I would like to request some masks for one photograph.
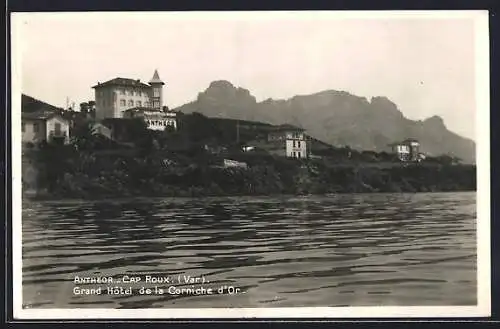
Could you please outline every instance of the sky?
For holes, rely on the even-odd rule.
[[[328,90],[342,90],[369,99],[374,96],[385,96],[395,103],[405,116],[414,120],[421,120],[436,115],[441,116],[449,129],[468,138],[475,139],[476,86],[476,28],[474,16],[460,15],[451,16],[405,15],[348,15],[320,12],[278,14],[266,13],[137,13],[48,13],[16,14],[13,18],[12,40],[19,51],[13,59],[21,69],[21,88],[23,93],[57,106],[65,107],[68,99],[76,104],[94,99],[92,85],[117,77],[124,77],[148,81],[156,68],[166,84],[164,91],[164,105],[174,108],[193,100],[215,80],[228,80],[236,86],[247,89],[260,101],[270,98],[281,99]]]

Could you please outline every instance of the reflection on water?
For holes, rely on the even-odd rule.
[[[381,194],[264,198],[136,199],[100,201],[23,202],[23,303],[25,307],[90,308],[227,307],[361,306],[476,305],[476,223],[475,193],[437,193],[431,194]],[[138,293],[139,287],[153,288],[154,284],[115,283],[125,274],[143,277],[147,275],[178,278],[183,275],[202,276],[208,280],[203,287],[233,286],[242,290],[236,294],[189,295],[156,294],[146,295]],[[74,276],[86,277],[113,276],[113,286],[133,287],[132,295],[79,295],[72,292],[75,286],[86,288],[106,287],[110,284],[74,284]],[[185,283],[174,283],[177,288],[193,286]],[[169,284],[156,285],[167,289]]]

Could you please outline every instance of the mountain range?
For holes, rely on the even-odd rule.
[[[206,90],[199,93],[196,100],[174,109],[186,113],[197,112],[212,117],[257,121],[273,124],[292,124],[306,129],[309,135],[337,147],[348,146],[355,149],[379,151],[389,151],[389,144],[409,138],[415,138],[421,142],[421,151],[432,156],[446,154],[458,157],[467,163],[475,163],[475,142],[448,130],[442,118],[438,116],[416,121],[406,118],[394,103],[385,97],[374,97],[370,100],[342,91],[328,90],[308,95],[298,95],[285,100],[268,99],[259,103],[247,89],[237,87],[225,80],[213,81]]]

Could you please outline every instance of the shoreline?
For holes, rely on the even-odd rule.
[[[255,197],[262,198],[266,197],[271,198],[286,198],[309,197],[331,197],[349,195],[367,195],[376,194],[381,195],[385,194],[394,195],[437,194],[450,193],[476,193],[478,189],[451,190],[443,191],[439,190],[431,191],[418,191],[414,192],[410,191],[402,192],[381,192],[377,191],[369,192],[348,192],[326,193],[291,194],[218,194],[196,195],[145,195],[141,194],[131,195],[107,196],[96,196],[92,197],[80,196],[81,197],[75,196],[63,197],[51,194],[39,195],[33,195],[29,193],[22,193],[22,202],[39,201],[68,201],[72,200],[77,201],[114,201],[134,199],[156,199],[160,198],[171,199],[193,199],[216,198],[236,198]]]
[[[85,200],[147,197],[145,198],[166,197],[194,198],[213,197],[257,197],[290,195],[294,196],[372,193],[399,193],[475,191],[477,187],[476,180],[476,167],[472,165],[454,165],[434,163],[339,163],[330,158],[302,161],[278,157],[250,156],[241,155],[231,157],[245,164],[244,167],[223,167],[215,166],[217,158],[207,155],[176,157],[153,153],[141,156],[129,156],[117,154],[105,155],[76,151],[66,148],[49,148],[31,154],[31,156],[23,158],[23,199],[43,200],[81,199]],[[165,159],[171,162],[165,164]]]

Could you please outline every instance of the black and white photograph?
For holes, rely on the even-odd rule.
[[[40,12],[11,13],[12,71],[11,105],[12,145],[14,316],[19,319],[147,318],[284,318],[471,317],[490,316],[489,36],[487,11],[331,11],[201,12]]]

